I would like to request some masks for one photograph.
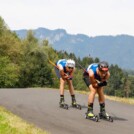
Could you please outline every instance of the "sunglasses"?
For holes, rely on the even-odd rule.
[[[68,69],[73,69],[73,67],[68,67]]]
[[[105,74],[109,71],[107,70],[108,71],[101,70],[100,71],[101,73]]]

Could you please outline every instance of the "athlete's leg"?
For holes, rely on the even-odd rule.
[[[67,80],[68,85],[69,89],[70,95],[74,95],[74,88],[72,82],[72,80]]]
[[[64,88],[65,82],[61,77],[60,79],[60,95],[64,95]]]
[[[55,67],[55,72],[60,81],[60,87],[59,85],[60,93],[60,104],[61,106],[64,102],[64,88],[65,82],[61,77],[59,70]]]
[[[54,70],[55,68],[55,72],[60,81],[60,88],[59,86],[60,90],[60,95],[64,95],[64,86],[65,82],[61,77],[59,70],[55,67]]]
[[[98,95],[98,99],[100,106],[100,112],[104,112],[105,110],[105,101],[104,90],[103,92],[104,88],[102,86],[100,89],[99,87],[97,91]]]
[[[60,104],[63,104],[64,102],[64,88],[65,82],[61,77],[60,80]]]
[[[98,97],[99,104],[100,103],[104,103],[105,102],[104,89],[105,88],[101,87],[97,89]]]
[[[88,112],[93,112],[93,105],[95,97],[95,95],[97,91],[91,84],[89,87],[90,92],[88,98]]]
[[[67,80],[68,85],[70,94],[72,99],[72,105],[76,105],[76,101],[75,96],[74,89],[73,85],[72,80]]]

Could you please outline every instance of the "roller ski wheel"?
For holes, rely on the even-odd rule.
[[[106,120],[110,122],[113,122],[113,118],[106,113],[105,114],[101,113],[99,113],[99,118],[102,119]]]
[[[74,103],[76,104],[72,104],[73,109],[74,108],[78,108],[77,109],[81,110],[81,105]]]
[[[60,108],[62,108],[68,110],[68,104],[63,103],[65,104],[60,104]]]
[[[86,119],[92,120],[96,122],[100,121],[99,120],[99,117],[97,115],[89,116],[88,113],[86,113],[85,118]]]

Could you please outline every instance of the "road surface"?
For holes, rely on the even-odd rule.
[[[40,89],[42,88],[36,89],[31,89],[25,88],[27,89],[0,89],[0,106],[3,106],[10,111],[15,114],[22,118],[28,122],[48,131],[52,134],[133,134],[134,132],[134,105],[125,104],[117,102],[106,100],[106,108],[108,113],[114,118],[114,122],[112,123],[107,121],[101,120],[99,122],[95,122],[90,120],[85,119],[85,113],[87,110],[87,102],[88,96],[77,93],[76,92],[76,97],[78,104],[79,102],[82,106],[82,110],[75,109],[70,106],[68,110],[63,109],[59,108],[59,91],[54,89]],[[65,99],[67,104],[71,105],[71,99],[68,91],[66,91],[65,94]],[[97,97],[95,100],[94,113],[98,114],[99,110],[99,107]]]

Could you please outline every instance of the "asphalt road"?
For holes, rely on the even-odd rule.
[[[96,122],[89,120],[85,119],[85,113],[87,110],[87,101],[88,97],[89,96],[76,93],[76,98],[78,103],[82,105],[82,110],[75,109],[70,106],[68,110],[63,109],[59,108],[59,90],[47,89],[0,89],[0,106],[4,106],[4,107],[25,120],[28,122],[48,131],[52,134],[133,134],[134,132],[134,105],[130,105],[112,101],[106,100],[106,108],[108,113],[114,118],[114,122],[113,123],[103,120],[98,121],[100,122]],[[68,91],[66,91],[65,94],[65,99],[68,104],[71,105],[71,99]],[[94,111],[97,115],[99,111],[99,107],[97,97],[95,101]]]

